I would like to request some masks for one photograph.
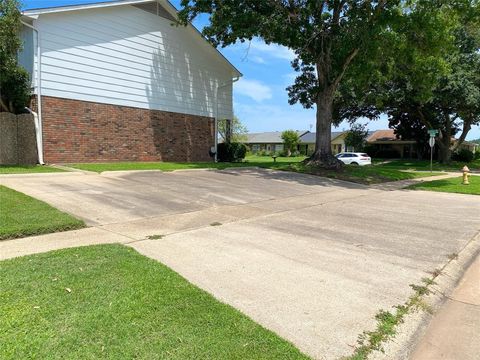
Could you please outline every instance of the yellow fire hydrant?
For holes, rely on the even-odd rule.
[[[469,181],[468,179],[470,175],[470,173],[469,175],[470,169],[465,165],[462,170],[463,172],[463,185],[469,185]]]

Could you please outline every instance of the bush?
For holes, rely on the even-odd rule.
[[[462,149],[452,154],[452,160],[462,162],[471,162],[474,158],[474,153],[466,149]]]
[[[236,142],[232,142],[230,143],[222,143],[218,144],[218,161],[223,162],[238,162],[243,160],[246,156],[247,148],[244,144]]]

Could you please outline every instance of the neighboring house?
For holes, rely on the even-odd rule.
[[[399,138],[395,135],[394,130],[389,129],[387,130],[379,130],[375,131],[368,136],[366,141],[368,145],[372,147],[378,152],[389,152],[392,154],[398,154],[398,156],[394,156],[392,157],[409,158],[417,158],[416,141],[414,140],[404,140]]]
[[[31,74],[35,94],[33,106],[39,114],[45,161],[51,163],[109,161],[206,161],[211,159],[209,151],[215,143],[213,118],[232,119],[232,83],[242,74],[191,26],[175,26],[176,9],[167,1],[124,0],[82,5],[36,9],[24,11],[22,19],[25,25],[22,31],[24,48],[18,60]]]
[[[460,145],[460,149],[464,149],[470,151],[475,154],[476,153],[478,152],[480,148],[480,144],[473,142],[469,141],[465,141]],[[456,139],[455,140],[456,142]]]
[[[249,148],[252,153],[257,153],[262,151],[271,152],[280,152],[284,150],[284,146],[282,138],[281,139],[282,132],[279,131],[275,132],[251,133],[246,135],[246,141],[244,142]],[[309,132],[307,131],[296,131],[300,138]]]
[[[331,132],[331,145],[332,153],[335,154],[345,151],[349,151],[352,149],[347,149],[345,142],[345,137],[348,131],[342,131],[338,132]],[[301,142],[299,148],[300,153],[304,155],[312,155],[315,149],[316,137],[316,133],[308,132],[301,137]]]

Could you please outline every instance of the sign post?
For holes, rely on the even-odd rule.
[[[431,174],[433,171],[433,151],[435,144],[435,137],[438,133],[438,130],[433,129],[429,129],[428,132],[430,136],[429,143],[431,150],[430,168]]]

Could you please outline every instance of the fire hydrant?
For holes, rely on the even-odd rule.
[[[470,169],[465,165],[462,170],[463,172],[463,185],[469,185],[469,182],[468,177],[470,176],[469,171],[470,173]]]

